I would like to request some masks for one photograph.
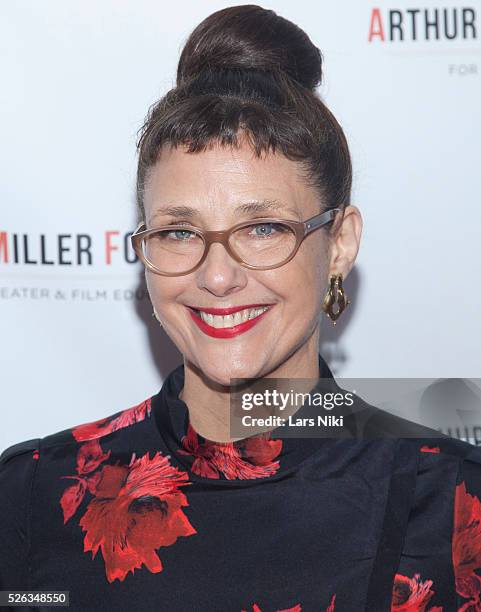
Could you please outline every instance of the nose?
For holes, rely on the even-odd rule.
[[[207,290],[214,295],[219,297],[233,293],[245,287],[247,280],[247,270],[245,269],[231,257],[223,245],[219,243],[212,243],[205,260],[197,271],[197,283],[199,288]]]

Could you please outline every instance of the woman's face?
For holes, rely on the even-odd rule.
[[[202,265],[192,273],[176,277],[163,277],[146,269],[147,286],[153,305],[166,332],[186,359],[211,380],[229,386],[231,378],[255,378],[263,376],[274,370],[298,350],[315,347],[314,352],[317,356],[318,330],[322,302],[333,260],[325,230],[316,230],[305,239],[294,258],[284,266],[270,270],[250,270],[233,260],[220,243],[214,243]],[[164,146],[161,157],[149,173],[144,198],[147,228],[176,223],[187,223],[205,230],[223,230],[243,221],[264,217],[275,217],[302,221],[322,211],[319,196],[300,175],[298,164],[279,154],[271,154],[258,159],[245,141],[240,149],[216,146],[207,151],[194,154]],[[245,307],[260,304],[270,307],[247,331],[225,338],[196,322],[190,309]],[[195,210],[191,215],[178,217],[161,210],[168,206],[187,206]],[[276,208],[236,210],[240,205],[276,201]],[[239,320],[227,319],[227,324],[233,327]],[[337,268],[335,272],[349,272],[345,264],[343,269]],[[217,326],[220,320],[209,320]]]

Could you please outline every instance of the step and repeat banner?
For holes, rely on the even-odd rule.
[[[180,1],[172,4],[145,0],[29,1],[2,4],[0,24],[1,109],[0,314],[2,425],[0,429],[0,448],[108,415],[135,404],[158,391],[165,377],[183,359],[152,317],[142,266],[131,250],[129,237],[135,226],[136,136],[149,106],[174,85],[178,56],[188,35],[198,23],[217,9],[241,3]],[[441,4],[437,2],[326,2],[277,0],[264,5],[301,26],[324,54],[324,82],[318,90],[345,130],[351,149],[354,168],[353,203],[363,212],[364,230],[357,263],[344,285],[351,304],[336,326],[323,319],[321,350],[337,377],[428,377],[436,385],[451,378],[463,387],[469,378],[481,377],[481,196],[481,2]]]

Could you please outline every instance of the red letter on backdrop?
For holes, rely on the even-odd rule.
[[[120,231],[107,231],[106,234],[106,263],[107,265],[111,265],[111,252],[119,250],[119,247],[111,244],[111,237],[114,235],[119,235]]]
[[[383,41],[385,40],[384,35],[382,21],[381,13],[379,8],[374,8],[372,11],[368,41],[371,42],[373,37],[377,36]]]
[[[3,259],[3,263],[8,263],[8,252],[7,233],[5,232],[0,232],[0,259]]]

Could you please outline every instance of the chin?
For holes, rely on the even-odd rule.
[[[215,358],[204,364],[200,363],[201,369],[208,378],[224,386],[230,386],[232,378],[258,378],[262,369],[260,364],[257,365],[251,361],[243,361],[236,364],[235,358],[231,358],[227,364],[225,359],[217,360]]]

